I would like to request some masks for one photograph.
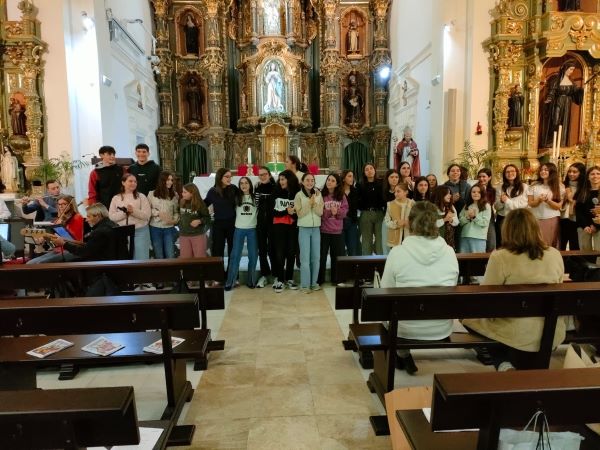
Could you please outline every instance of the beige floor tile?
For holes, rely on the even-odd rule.
[[[254,387],[228,387],[224,388],[214,387],[207,389],[196,389],[186,417],[186,418],[179,423],[192,423],[206,419],[220,419],[224,418],[233,419],[248,418],[253,417],[255,405],[257,401]]]
[[[256,356],[256,362],[257,366],[262,366],[272,364],[303,363],[306,361],[305,357],[304,346],[301,344],[290,344],[288,345],[281,345],[271,346],[268,348],[258,349]]]
[[[229,386],[243,387],[254,386],[256,379],[255,372],[256,368],[255,364],[215,365],[210,364],[199,383],[199,389],[210,389],[216,386],[224,387]]]
[[[246,347],[232,347],[226,339],[224,350],[211,352],[209,355],[209,369],[217,365],[226,365],[249,364],[255,364],[257,359],[257,352],[254,348]]]
[[[260,333],[260,329],[247,329],[242,327],[237,330],[229,330],[219,331],[214,339],[224,339],[226,348],[242,348],[255,347],[258,343],[258,338]]]
[[[281,330],[300,329],[299,320],[297,317],[293,316],[291,317],[263,317],[260,321],[260,326],[261,330]]]
[[[338,322],[332,314],[326,314],[320,313],[320,314],[300,316],[299,325],[301,329],[324,328],[328,330],[333,329],[339,328]]]
[[[295,303],[286,295],[280,294],[274,300],[270,298],[264,300],[261,313],[263,318],[272,317],[296,317],[298,313],[297,312]]]
[[[353,414],[370,415],[379,413],[374,402],[373,397],[368,390],[366,383],[360,383],[331,385],[311,385],[315,411],[317,415],[334,414],[332,415]]]
[[[248,438],[248,450],[316,450],[320,447],[318,430],[315,416],[307,417],[282,417],[259,419],[253,419]]]
[[[352,450],[356,449],[373,450],[383,450],[392,448],[390,440],[388,436],[375,436],[368,417],[364,415],[322,415],[317,417],[317,424],[321,440],[321,450]]]
[[[207,450],[221,450],[246,449],[247,447],[251,419],[229,419],[224,417],[217,420],[211,419],[202,420],[195,422],[196,429],[190,449]]]
[[[303,343],[306,349],[312,349],[335,348],[338,346],[343,352],[342,340],[346,338],[342,333],[340,329],[336,327],[335,329],[312,328],[308,329],[301,329],[303,337]]]
[[[303,341],[303,336],[298,326],[296,326],[289,329],[271,329],[263,330],[261,329],[258,340],[258,346],[264,346],[282,345],[291,344],[301,344]]]
[[[308,360],[306,364],[311,385],[332,384],[360,383],[364,381],[358,370],[355,362],[351,355],[347,354],[329,354],[328,357],[322,357],[318,359]]]
[[[223,321],[220,328],[221,332],[227,331],[228,332],[232,331],[235,332],[241,328],[248,329],[259,329],[261,324],[260,313],[249,315],[243,315],[239,313],[234,313],[236,314],[227,315]]]
[[[307,384],[301,385],[299,384],[294,386],[256,386],[253,392],[253,399],[254,405],[252,417],[302,416],[309,415],[314,415],[313,401],[310,386]]]
[[[272,364],[261,366],[257,365],[255,373],[255,384],[258,386],[292,386],[309,384],[309,377],[305,363],[301,362],[299,363],[284,363],[276,365]]]

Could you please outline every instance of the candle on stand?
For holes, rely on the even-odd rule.
[[[276,156],[275,145],[275,141],[272,141],[272,149],[273,157],[273,161],[276,162]]]
[[[302,161],[301,152],[301,150],[300,145],[297,150],[297,156],[300,161]]]
[[[554,131],[553,136],[553,141],[551,157],[554,160],[556,157],[557,137],[557,133],[558,132]]]
[[[557,138],[557,150],[556,155],[557,161],[560,154],[561,143],[562,137],[562,125],[559,125],[558,133]]]
[[[251,149],[252,148],[248,147],[248,164],[252,165],[252,154]]]

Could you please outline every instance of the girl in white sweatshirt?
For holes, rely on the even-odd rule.
[[[127,173],[122,178],[121,185],[122,183],[121,193],[114,196],[112,199],[109,210],[109,219],[120,225],[135,225],[134,260],[144,260],[149,259],[150,243],[149,222],[151,215],[151,207],[147,197],[143,194],[137,192],[137,180],[135,175]]]

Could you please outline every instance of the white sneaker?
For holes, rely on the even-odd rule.
[[[276,293],[279,293],[283,292],[284,288],[284,283],[276,280],[273,285],[273,288]]]
[[[312,291],[308,288],[301,288],[301,293],[306,294],[310,294],[311,292]]]
[[[288,289],[293,290],[298,290],[299,287],[298,286],[293,280],[289,280],[288,279],[287,284]]]
[[[257,288],[264,288],[267,283],[267,280],[265,276],[261,276],[258,281],[256,285]]]
[[[511,362],[507,361],[502,361],[498,366],[497,370],[498,372],[502,372],[516,370],[516,369],[512,364]]]
[[[311,286],[311,290],[316,291],[317,291],[321,290],[321,286],[318,284],[314,284],[316,285]]]

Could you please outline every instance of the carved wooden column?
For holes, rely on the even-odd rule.
[[[160,124],[157,134],[158,149],[162,166],[165,170],[176,171],[175,152],[175,147],[174,143],[176,130],[173,124],[173,99],[172,94],[173,56],[169,46],[168,12],[170,4],[170,0],[152,0],[155,14],[156,36],[156,53],[159,58],[158,62],[153,64],[153,68],[157,74],[156,76],[160,109]]]
[[[371,0],[370,6],[374,19],[375,32],[374,33],[374,50],[371,57],[372,76],[374,91],[374,101],[375,113],[373,118],[374,130],[374,136],[373,138],[375,163],[378,170],[385,170],[388,166],[388,162],[387,153],[389,149],[389,140],[391,135],[391,131],[388,126],[387,113],[388,84],[389,78],[382,79],[380,75],[383,68],[387,68],[391,71],[391,61],[388,36],[388,9],[390,4],[390,0]]]
[[[9,142],[17,154],[22,155],[24,164],[26,168],[26,177],[30,180],[36,167],[40,165],[43,155],[43,142],[44,132],[43,128],[42,103],[40,92],[40,88],[43,82],[43,70],[44,62],[41,56],[46,50],[47,46],[39,37],[39,23],[36,18],[37,10],[29,0],[23,0],[18,3],[18,8],[22,13],[20,22],[7,23],[3,52],[6,54],[6,63],[4,67],[6,73],[13,72],[8,77],[8,87],[9,93],[17,90],[22,92],[25,100],[26,130],[25,136],[12,134],[9,138]],[[19,76],[23,79],[20,89],[16,86]]]
[[[220,0],[206,0],[206,12],[207,46],[205,52],[200,61],[200,66],[204,76],[208,81],[208,108],[210,127],[209,135],[210,153],[213,171],[223,166],[225,159],[225,131],[223,127],[223,104],[224,100],[223,93],[224,85],[223,81],[225,66],[225,61],[221,41],[221,30],[219,14]]]

